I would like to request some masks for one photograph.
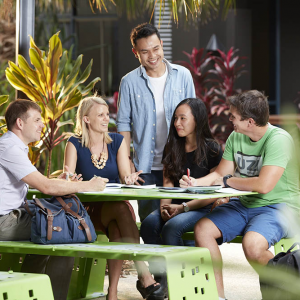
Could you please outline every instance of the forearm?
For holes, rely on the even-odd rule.
[[[204,177],[203,177],[196,179],[196,186],[209,186],[213,184],[216,179],[222,176],[217,172],[215,171],[209,174]]]
[[[247,191],[253,191],[264,194],[268,192],[267,189],[267,188],[263,183],[259,177],[244,178],[236,177],[232,177],[228,179],[227,180],[227,184],[231,187],[235,189]]]
[[[92,185],[91,187],[90,181],[75,182],[71,182],[63,180],[55,179],[47,179],[45,183],[46,184],[40,185],[35,187],[43,193],[49,195],[57,196],[58,195],[64,195],[74,193],[91,191],[92,189]]]

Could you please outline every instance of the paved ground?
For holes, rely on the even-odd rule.
[[[221,246],[221,250],[224,264],[224,277],[225,295],[228,300],[261,300],[261,294],[259,286],[258,274],[254,271],[245,258],[241,244],[225,244]],[[119,292],[119,300],[142,300],[141,296],[135,287],[137,276],[135,275],[128,275],[120,279],[118,288]],[[105,282],[105,292],[107,289],[108,283],[108,279],[106,275]],[[132,203],[136,212],[136,205],[134,200]],[[99,300],[106,299],[103,297],[99,298]]]

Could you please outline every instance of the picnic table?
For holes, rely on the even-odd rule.
[[[37,254],[71,256],[75,256],[75,263],[68,295],[68,300],[77,299],[88,299],[98,297],[104,294],[103,290],[106,261],[107,258],[142,260],[155,260],[160,259],[166,266],[170,300],[177,299],[205,299],[209,300],[218,299],[212,264],[209,252],[206,248],[179,247],[169,246],[148,245],[124,244],[120,245],[113,243],[106,244],[107,240],[106,236],[101,235],[96,242],[92,244],[72,245],[37,245],[30,242],[0,242],[0,254],[2,258],[0,261],[0,270],[9,267],[15,271],[19,271],[21,264],[19,263],[20,258],[27,254]],[[105,201],[140,200],[163,199],[183,199],[188,200],[197,199],[202,200],[207,199],[241,195],[255,194],[255,192],[215,193],[207,194],[173,193],[161,192],[157,188],[153,189],[106,188],[103,192],[90,192],[77,194],[82,202]],[[39,198],[47,198],[52,197],[35,190],[28,190],[27,199],[32,199],[33,195]]]

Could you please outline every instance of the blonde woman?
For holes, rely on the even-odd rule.
[[[77,113],[77,119],[75,133],[68,141],[65,151],[64,167],[72,173],[82,174],[83,180],[89,180],[94,176],[98,176],[108,178],[109,182],[118,183],[120,178],[123,183],[128,184],[133,184],[137,180],[139,175],[142,171],[131,174],[130,169],[130,165],[126,145],[122,135],[115,133],[108,133],[109,115],[109,111],[108,106],[102,98],[94,96],[83,99],[80,104]],[[139,243],[139,234],[135,222],[135,216],[132,207],[128,201],[122,201],[118,202],[100,202],[86,203],[87,209],[96,229],[105,232],[111,242],[124,242]],[[159,284],[156,283],[149,272],[144,262],[136,262],[139,280],[137,282],[137,288],[145,299],[152,300],[163,300],[163,293]],[[117,300],[117,286],[122,266],[122,261],[118,260],[108,260],[109,278],[109,287],[107,299],[112,300]]]

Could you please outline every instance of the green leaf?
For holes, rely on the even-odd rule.
[[[21,55],[19,55],[18,58],[18,62],[19,66],[24,73],[25,73],[28,78],[37,88],[41,93],[42,94],[46,95],[45,86],[44,84],[41,84],[37,71],[32,69],[29,65],[25,58]]]
[[[43,57],[43,51],[40,50],[36,45],[31,35],[30,37],[30,48],[31,48],[35,49],[38,53],[40,57]]]
[[[57,123],[57,127],[59,128],[66,125],[74,125],[74,121],[71,119],[63,122],[58,121],[60,122]]]
[[[81,91],[82,95],[82,96],[86,96],[94,87],[97,82],[101,81],[100,77],[97,77],[93,80]]]
[[[0,98],[0,106],[7,102],[9,98],[9,95],[1,95]]]
[[[57,81],[57,85],[59,85],[59,84],[62,79],[64,74],[64,70],[66,63],[68,60],[68,52],[66,51],[64,51],[62,57],[59,62],[58,69]]]
[[[67,95],[70,91],[78,75],[79,70],[82,63],[82,59],[83,55],[79,55],[69,76],[67,78],[64,87],[61,92],[58,98],[61,99],[63,95]]]
[[[10,81],[11,79],[14,83],[13,87],[14,86],[17,90],[25,89],[29,89],[31,86],[31,84],[27,82],[25,77],[21,76],[23,75],[17,72],[19,71],[7,68],[6,71],[6,75],[10,75],[6,77],[12,85],[12,83]]]
[[[32,64],[36,69],[37,70],[40,81],[42,83],[45,85],[45,90],[47,90],[47,72],[44,60],[40,57],[39,53],[34,48],[30,48],[29,53],[30,59]]]
[[[48,118],[55,120],[56,119],[55,116],[56,115],[58,111],[58,106],[57,108],[56,102],[54,98],[51,98],[46,107],[45,107],[46,109]]]
[[[68,100],[63,103],[62,108],[62,113],[66,112],[66,111],[78,106],[80,101],[81,101],[82,97],[82,96],[81,92],[77,89],[75,91],[69,94],[68,99]]]
[[[72,93],[80,84],[85,82],[90,75],[92,67],[93,61],[93,59],[92,59],[89,64],[84,71],[77,82],[73,85],[71,89],[67,91],[64,92],[68,93]]]
[[[58,36],[59,32],[50,38],[49,43],[49,49],[47,61],[47,64],[50,70],[49,74],[50,73],[48,86],[52,87],[53,85],[56,81],[58,73],[59,62],[62,55],[62,45],[61,41]]]

